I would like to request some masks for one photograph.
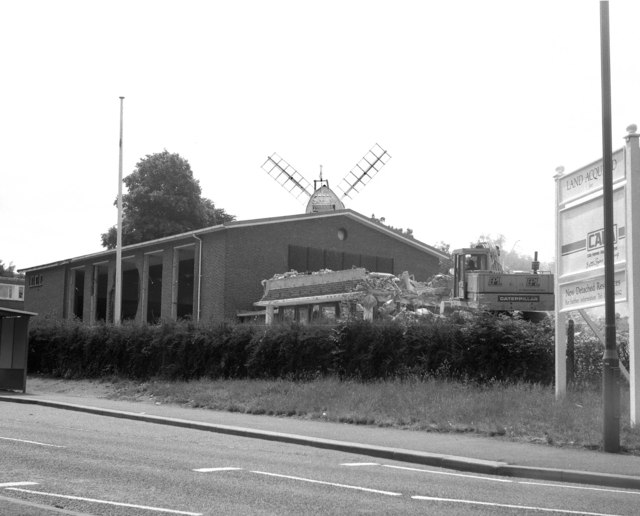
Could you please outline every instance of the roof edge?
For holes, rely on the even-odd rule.
[[[407,237],[399,233],[379,222],[377,222],[351,209],[304,214],[300,214],[259,219],[252,219],[244,221],[232,221],[223,225],[228,228],[253,226],[274,223],[280,223],[309,218],[328,218],[337,216],[346,215],[354,219],[388,235],[407,244],[434,255],[440,259],[446,259],[450,256],[434,247],[414,238]]]
[[[128,245],[122,248],[123,252],[134,250],[144,246],[155,245],[209,233],[237,228],[318,218],[329,218],[339,216],[347,216],[372,228],[415,248],[428,253],[440,259],[447,259],[449,255],[415,238],[409,238],[395,231],[381,223],[373,220],[351,209],[344,209],[327,212],[307,213],[238,221],[232,221],[217,225],[190,231],[178,234]],[[33,272],[96,258],[108,256],[116,252],[115,248],[101,251],[26,268],[19,269],[18,272]]]

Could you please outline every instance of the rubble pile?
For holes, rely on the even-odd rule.
[[[419,314],[434,311],[439,307],[441,301],[450,295],[452,276],[439,274],[433,277],[429,282],[425,283],[416,281],[406,270],[399,277],[391,274],[375,273],[369,273],[363,281],[358,284],[354,291],[361,293],[360,302],[364,305],[377,305],[380,313],[384,316],[394,317],[409,310]]]
[[[452,284],[452,276],[440,274],[435,276],[428,282],[419,282],[406,271],[398,276],[389,273],[369,272],[362,268],[355,268],[351,270],[335,271],[324,269],[310,273],[300,273],[294,270],[275,274],[271,279],[262,281],[265,292],[264,299],[281,301],[285,299],[305,298],[307,305],[309,297],[315,296],[319,299],[328,292],[332,295],[344,294],[344,303],[355,303],[366,319],[373,319],[375,311],[384,318],[409,317],[438,313],[441,301],[449,298]],[[270,293],[276,293],[279,295],[269,297]]]

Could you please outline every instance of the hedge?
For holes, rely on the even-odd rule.
[[[32,323],[29,339],[29,372],[68,378],[98,378],[112,375],[139,380],[155,378],[188,380],[202,378],[233,378],[304,379],[330,375],[363,381],[411,376],[434,376],[483,382],[490,381],[552,383],[554,376],[554,350],[553,327],[550,321],[536,324],[515,318],[479,313],[471,315],[403,321],[354,321],[331,325],[275,325],[270,327],[227,323],[212,326],[183,322],[150,326],[133,324],[88,326],[72,321],[39,320]],[[590,371],[583,379],[592,379],[594,362],[580,358],[578,366],[585,362]]]

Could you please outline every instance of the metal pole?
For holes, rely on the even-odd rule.
[[[565,398],[567,385],[566,372],[566,340],[564,336],[566,332],[566,314],[560,310],[560,304],[561,290],[559,286],[559,279],[561,275],[561,262],[558,258],[555,265],[555,334],[555,396],[556,400],[561,400]],[[555,215],[556,237],[556,244],[557,256],[560,256],[560,251],[562,247],[563,235],[563,229],[561,224],[560,207],[562,196],[560,191],[561,185],[561,181],[564,171],[564,167],[556,167],[555,184],[555,201],[556,211]]]
[[[117,220],[116,264],[115,287],[114,314],[114,324],[119,325],[121,321],[122,291],[122,187],[123,165],[123,103],[124,97],[120,97],[120,127],[119,150],[119,164],[118,185],[117,208],[118,213]]]
[[[575,379],[575,324],[573,320],[569,319],[567,323],[567,334],[566,332],[567,342],[566,358],[567,364],[566,368],[567,374],[567,381],[572,384],[574,383]]]
[[[619,363],[616,344],[615,309],[614,274],[614,248],[612,158],[610,55],[609,40],[609,8],[608,1],[600,1],[601,58],[602,108],[603,177],[604,233],[604,272],[605,294],[605,351],[603,357],[603,402],[604,410],[603,447],[606,452],[619,452],[620,430],[619,416],[620,406],[619,377]]]

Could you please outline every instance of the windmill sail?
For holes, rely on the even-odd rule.
[[[292,195],[297,199],[306,203],[312,195],[310,188],[310,183],[299,173],[281,157],[274,153],[264,163],[261,168],[267,172],[270,176]],[[301,195],[304,198],[300,199]]]
[[[366,185],[390,159],[390,155],[376,143],[349,173],[348,172],[337,187],[342,193],[342,200],[346,197],[350,199],[356,194],[360,192]]]

